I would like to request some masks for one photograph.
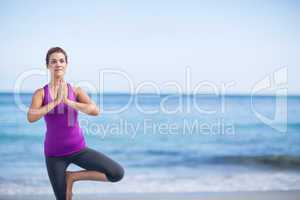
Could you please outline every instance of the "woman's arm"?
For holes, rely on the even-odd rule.
[[[30,122],[34,122],[38,120],[50,111],[57,105],[59,104],[59,100],[57,99],[51,102],[46,105],[42,106],[43,96],[43,88],[40,88],[35,91],[33,95],[31,105],[27,113],[27,120]]]
[[[65,94],[64,102],[71,107],[84,113],[95,116],[99,115],[99,109],[95,103],[91,100],[84,90],[79,87],[76,87],[74,91],[75,91],[78,102],[66,98],[66,96]]]

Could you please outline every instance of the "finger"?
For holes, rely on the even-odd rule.
[[[61,93],[62,91],[63,93],[64,85],[62,81],[61,79],[59,86],[60,86]]]
[[[61,94],[61,87],[59,86],[57,93],[58,98]]]

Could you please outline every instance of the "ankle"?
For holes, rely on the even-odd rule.
[[[66,176],[69,182],[70,180],[72,183],[76,181],[75,176],[74,177],[75,173],[71,171],[67,171],[66,174]]]

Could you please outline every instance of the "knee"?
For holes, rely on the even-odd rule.
[[[112,174],[108,176],[109,181],[112,182],[117,182],[121,180],[122,178],[123,180],[124,174],[125,173],[123,168],[121,167]]]

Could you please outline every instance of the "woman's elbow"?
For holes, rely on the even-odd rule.
[[[90,115],[97,116],[101,113],[100,112],[99,109],[96,105],[94,109],[92,109],[92,113],[91,111]]]
[[[27,115],[27,121],[30,123],[32,123],[36,121],[29,115]]]
[[[34,115],[33,115],[28,112],[27,115],[27,120],[29,123],[33,123],[34,122],[38,120],[36,119],[35,119]]]

